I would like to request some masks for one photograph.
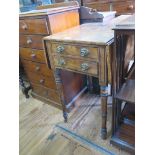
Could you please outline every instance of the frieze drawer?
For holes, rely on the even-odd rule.
[[[98,73],[98,66],[96,65],[99,65],[95,62],[86,61],[78,59],[72,59],[64,57],[56,56],[54,56],[54,65],[59,68],[64,68],[70,70],[77,71],[83,73],[92,75],[96,76]]]
[[[97,62],[98,58],[98,48],[93,47],[81,46],[75,45],[77,46],[71,45],[56,44],[52,44],[52,53],[55,54],[65,55],[66,57],[66,55],[69,56],[74,56],[82,58],[91,58],[96,60]]]

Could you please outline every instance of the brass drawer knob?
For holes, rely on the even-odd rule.
[[[61,66],[65,65],[65,60],[63,59],[59,59],[58,62],[59,65]]]
[[[27,44],[31,44],[32,42],[31,38],[28,38],[27,40]]]
[[[38,66],[36,66],[35,70],[38,71],[40,70],[40,67]]]
[[[81,48],[80,52],[80,56],[82,56],[83,57],[88,55],[89,54],[89,50],[85,48]]]
[[[35,59],[36,58],[36,54],[31,54],[32,59]]]
[[[82,63],[81,66],[81,70],[84,71],[88,70],[89,66],[88,63]]]
[[[64,47],[62,46],[58,46],[56,49],[57,53],[62,53],[64,51]]]
[[[26,24],[23,24],[22,27],[22,29],[27,30],[28,28]]]
[[[133,5],[129,5],[128,8],[129,10],[133,10],[134,6]]]
[[[39,84],[42,84],[46,81],[43,79],[42,78],[39,82],[41,83]]]

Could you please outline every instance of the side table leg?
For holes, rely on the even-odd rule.
[[[102,122],[101,137],[104,139],[108,138],[107,137],[107,125],[106,127],[107,119],[107,101],[108,91],[108,87],[106,86],[101,86],[100,88],[101,102],[102,117]]]
[[[63,91],[63,86],[60,73],[62,71],[59,69],[55,69],[54,73],[56,85],[59,93],[60,94],[60,98],[63,110],[64,123],[65,122],[67,122],[68,118],[68,116],[66,108],[66,104]]]

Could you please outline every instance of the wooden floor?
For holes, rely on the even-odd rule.
[[[99,145],[110,151],[114,152],[114,154],[127,155],[129,154],[112,146],[109,143],[110,136],[108,137],[108,140],[104,141],[100,138],[100,125],[101,121],[100,114],[100,97],[86,94],[78,103],[82,103],[79,108],[75,109],[70,115],[69,121],[67,124],[63,122],[62,112],[59,110],[53,107],[35,99],[31,97],[27,100],[20,91],[20,95],[19,99],[20,103],[19,112],[20,116],[19,121],[19,145],[20,155],[97,155],[104,154],[96,150],[91,148],[77,140],[58,130],[55,126],[57,124],[61,125],[67,129],[76,133],[80,136],[82,136]],[[108,134],[110,135],[110,127],[111,124],[109,119],[108,124]],[[107,111],[111,113],[110,106]],[[110,116],[111,114],[107,115]]]

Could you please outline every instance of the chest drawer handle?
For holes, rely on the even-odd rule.
[[[40,70],[40,67],[38,66],[36,66],[35,70],[38,71]]]
[[[133,5],[129,5],[128,8],[129,10],[133,10],[134,6]]]
[[[64,47],[62,46],[58,46],[56,50],[58,54],[59,53],[62,53],[64,51]]]
[[[33,41],[29,38],[28,40],[27,38],[27,44],[31,44],[32,42]]]
[[[59,65],[61,66],[65,65],[65,60],[63,59],[59,59],[58,62]]]
[[[85,48],[81,48],[80,52],[80,56],[84,57],[88,55],[89,54],[89,50]]]
[[[88,63],[82,63],[81,66],[81,70],[84,71],[88,70],[89,66]]]
[[[43,79],[42,78],[39,82],[41,83],[39,84],[42,84],[46,81]]]
[[[35,59],[36,58],[36,54],[31,54],[32,59]]]
[[[22,27],[22,29],[27,30],[28,28],[26,24],[25,23]]]

